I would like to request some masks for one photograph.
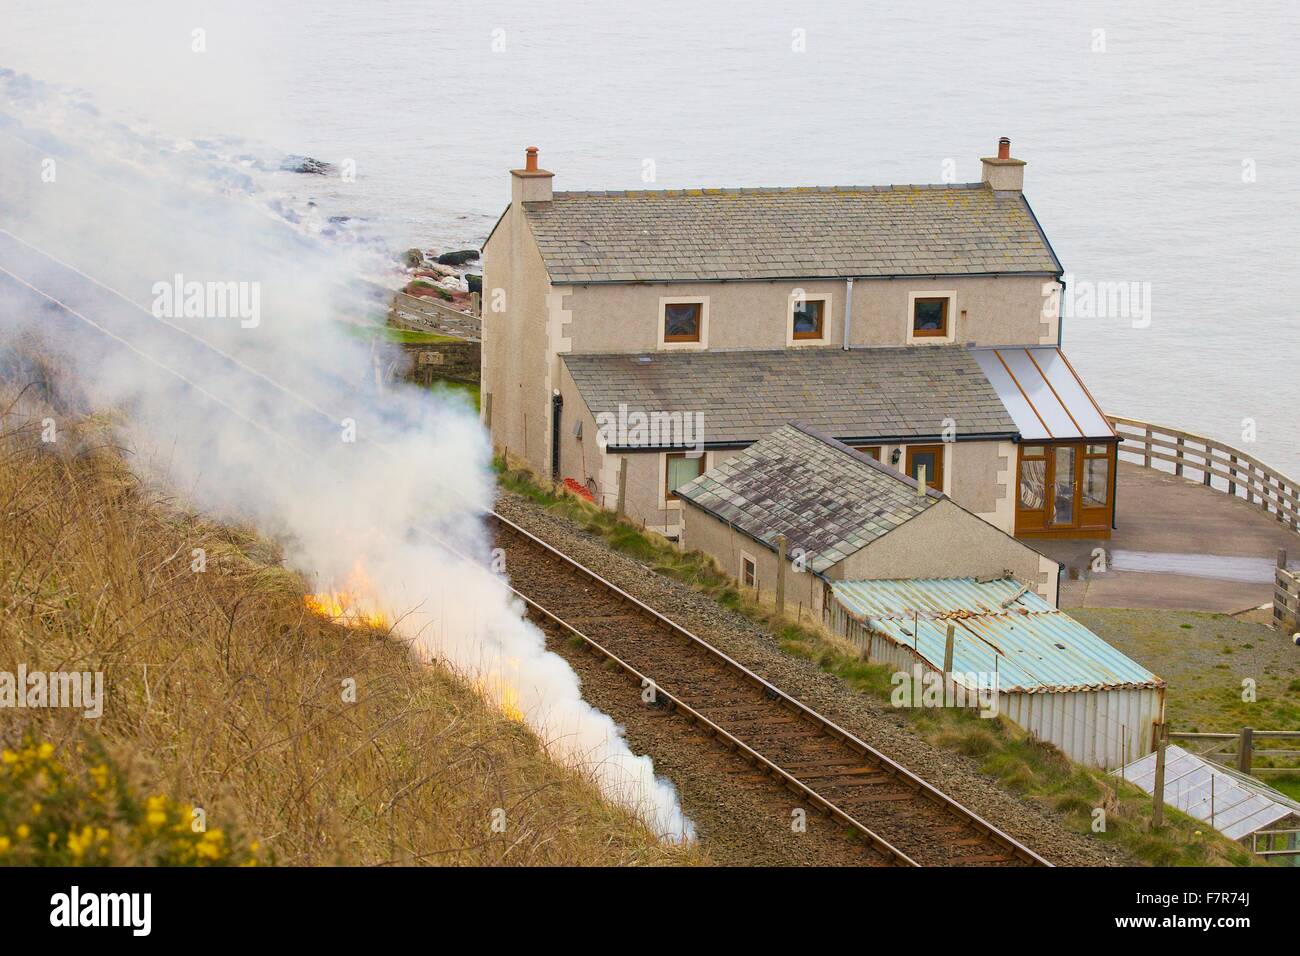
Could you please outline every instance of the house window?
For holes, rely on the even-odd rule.
[[[680,303],[664,303],[664,342],[676,342],[697,343],[701,341],[703,306],[702,302],[684,302]]]
[[[881,461],[882,445],[874,445],[850,444],[849,446],[858,452],[868,456],[877,461]]]
[[[792,299],[792,339],[797,340],[818,340],[824,337],[825,300],[821,299]]]
[[[703,456],[689,457],[684,453],[671,453],[666,456],[665,481],[665,500],[679,500],[675,490],[684,485],[698,476],[702,473],[704,460]]]
[[[1110,446],[1103,444],[1087,444],[1085,452],[1082,494],[1084,507],[1104,507],[1108,504],[1110,487]]]
[[[1039,511],[1044,509],[1046,473],[1046,448],[1041,445],[1023,445],[1021,449],[1019,487],[1019,506],[1022,510]]]
[[[743,586],[751,588],[755,588],[757,584],[756,564],[753,558],[742,554],[741,559],[741,581]]]
[[[927,487],[940,492],[943,490],[943,467],[944,445],[916,445],[907,447],[907,474],[917,481],[920,470],[924,466]]]
[[[947,337],[949,333],[949,297],[918,297],[913,300],[912,333],[914,337]]]

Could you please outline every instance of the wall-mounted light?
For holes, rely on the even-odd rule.
[[[896,466],[899,464],[901,457],[901,448],[897,447],[891,452],[890,461],[892,465]]]

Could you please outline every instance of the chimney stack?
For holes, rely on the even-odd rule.
[[[528,146],[525,152],[525,168],[511,170],[512,182],[512,203],[548,202],[552,200],[552,185],[553,173],[538,167],[538,146]]]
[[[989,184],[996,194],[1018,194],[1023,190],[1024,167],[1026,162],[1010,157],[1010,139],[1004,136],[999,139],[997,157],[982,157],[982,182]]]

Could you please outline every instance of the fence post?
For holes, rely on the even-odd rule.
[[[1161,724],[1158,729],[1156,756],[1155,775],[1153,785],[1153,804],[1152,829],[1159,830],[1163,824],[1164,790],[1165,780],[1167,733],[1168,729],[1166,724]]]
[[[1239,739],[1238,764],[1238,770],[1248,775],[1251,771],[1253,752],[1253,729],[1249,727],[1243,727]]]
[[[1203,472],[1203,484],[1208,487],[1212,487],[1212,474],[1211,467],[1213,452],[1213,447],[1207,442],[1203,442],[1204,451]]]
[[[949,621],[946,632],[943,672],[945,703],[945,707],[950,705],[949,697],[952,692],[952,673],[955,637],[955,625]]]
[[[1144,467],[1150,468],[1152,463],[1151,452],[1151,445],[1153,434],[1152,429],[1149,425],[1144,428]]]
[[[1176,441],[1177,448],[1176,453],[1177,461],[1175,465],[1175,476],[1183,476],[1183,462],[1185,451],[1185,439],[1179,435]]]
[[[1237,470],[1236,466],[1237,460],[1237,455],[1230,455],[1230,460],[1231,464],[1229,470],[1231,477],[1228,483],[1228,494],[1235,497],[1237,485],[1235,479],[1237,475]]]
[[[1280,630],[1284,627],[1288,609],[1293,611],[1297,621],[1297,626],[1300,627],[1300,601],[1287,584],[1288,578],[1286,572],[1288,557],[1286,549],[1278,548],[1276,558],[1275,581],[1275,589],[1273,605],[1274,613],[1274,627]],[[1294,609],[1288,607],[1293,601],[1297,602]],[[1279,599],[1279,593],[1284,594],[1286,599]]]
[[[776,539],[778,548],[777,555],[778,559],[776,593],[776,611],[778,615],[783,615],[785,599],[786,555],[787,540],[785,534],[778,534]]]
[[[620,458],[618,482],[618,489],[616,503],[616,518],[622,519],[625,515],[627,474],[628,460],[625,455]]]

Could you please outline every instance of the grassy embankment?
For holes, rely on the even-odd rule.
[[[1058,812],[1080,832],[1119,846],[1138,860],[1159,865],[1243,865],[1260,862],[1239,845],[1227,840],[1185,815],[1167,809],[1163,828],[1152,832],[1150,797],[1135,787],[1093,769],[1072,762],[1053,747],[1034,740],[1005,718],[983,719],[965,710],[909,708],[903,710],[913,728],[930,742],[977,760],[981,770],[1006,787]],[[577,524],[612,547],[666,576],[683,583],[773,632],[785,653],[806,658],[860,692],[888,700],[893,689],[889,667],[863,663],[856,647],[814,623],[776,616],[770,600],[762,603],[721,570],[713,559],[698,552],[684,553],[662,536],[644,530],[566,492],[559,493],[513,462],[509,468],[497,457],[500,485]],[[1106,832],[1092,834],[1093,810],[1099,806],[1106,811]]]
[[[402,864],[669,864],[698,862],[699,852],[663,846],[629,814],[605,802],[587,780],[552,763],[532,733],[487,707],[463,682],[444,669],[417,665],[401,643],[379,630],[352,629],[304,610],[304,580],[281,565],[275,548],[246,529],[215,525],[144,488],[99,426],[60,421],[58,443],[42,444],[40,418],[22,423],[6,402],[0,407],[0,671],[102,671],[105,709],[97,721],[67,709],[5,709],[0,726],[0,863]],[[206,571],[193,571],[195,548],[206,551]],[[505,810],[505,832],[491,829],[496,810]],[[345,681],[355,681],[355,703],[347,699]],[[202,809],[206,828],[196,828],[194,808]]]

